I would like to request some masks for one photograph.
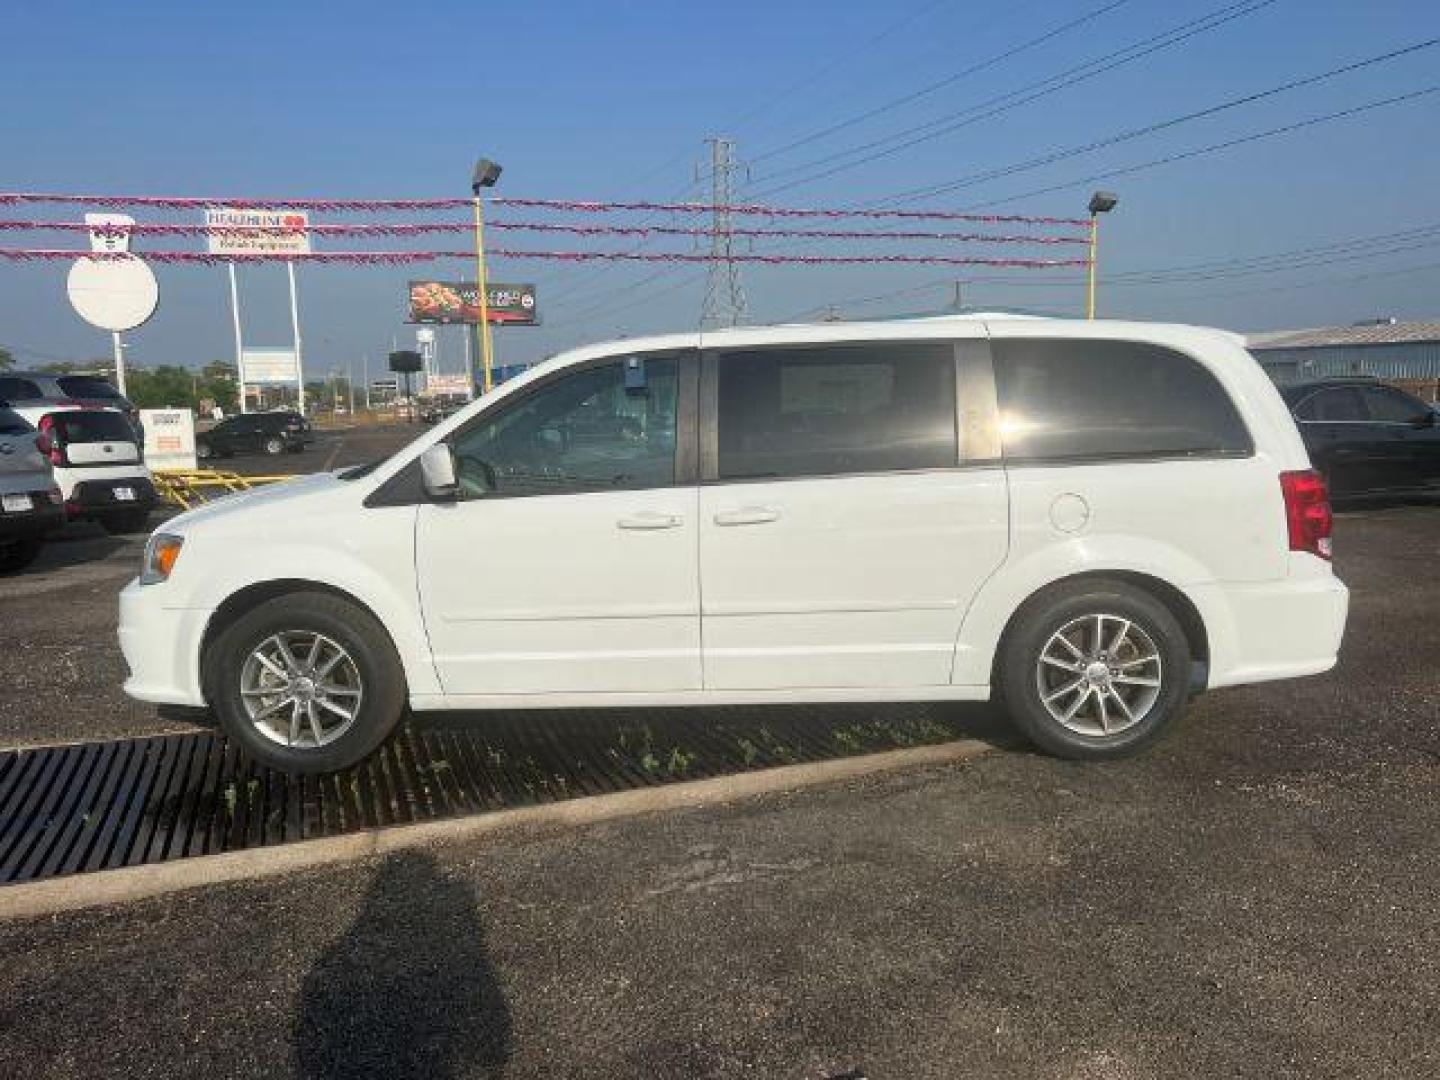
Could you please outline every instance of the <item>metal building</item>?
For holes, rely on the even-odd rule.
[[[1402,321],[1386,319],[1348,326],[1258,333],[1247,335],[1247,347],[1279,386],[1321,378],[1344,376],[1369,376],[1402,386],[1432,401],[1440,397],[1440,320]]]

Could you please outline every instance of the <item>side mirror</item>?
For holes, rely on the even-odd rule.
[[[428,497],[435,500],[452,500],[458,495],[458,486],[454,458],[449,444],[442,441],[427,448],[420,457],[420,464],[423,489]]]

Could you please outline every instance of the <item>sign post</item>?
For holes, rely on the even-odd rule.
[[[411,350],[400,350],[389,353],[389,367],[391,371],[403,376],[405,385],[405,394],[412,421],[416,419],[411,382],[412,375],[422,370],[423,362],[419,353]]]
[[[307,212],[296,210],[259,210],[229,207],[205,209],[205,221],[208,251],[217,255],[293,255],[310,253],[311,247]],[[287,260],[298,410],[304,414],[305,402],[302,350],[294,260]],[[245,388],[248,380],[243,365],[243,348],[235,268],[232,260],[229,264],[232,311],[235,328],[237,359],[242,411],[246,411]]]
[[[233,261],[227,263],[236,354],[237,376],[239,387],[239,406],[242,414],[248,412],[246,392],[246,376],[244,364],[244,353],[235,265]]]
[[[289,280],[291,320],[297,385],[297,397],[298,411],[301,416],[305,416],[305,388],[303,370],[301,335],[298,313],[297,289],[294,262],[286,262]]]

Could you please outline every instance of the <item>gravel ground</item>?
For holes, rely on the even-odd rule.
[[[1432,658],[1440,644],[1440,510],[1418,506],[1348,514],[1338,526],[1339,568],[1355,592],[1342,665],[1327,677],[1218,692],[1201,699],[1174,735],[1140,759],[1088,767],[1005,749],[963,765],[568,830],[532,831],[283,878],[205,889],[118,907],[0,925],[0,1058],[10,1076],[840,1077],[1045,1077],[1099,1080],[1184,1076],[1411,1077],[1440,1075],[1440,874],[1435,863],[1440,767],[1440,684]],[[96,708],[117,708],[113,687],[86,678]],[[18,628],[17,641],[62,621],[51,616]]]

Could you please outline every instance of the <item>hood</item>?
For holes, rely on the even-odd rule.
[[[165,523],[158,531],[181,534],[228,523],[227,520],[242,514],[250,521],[288,511],[297,500],[323,500],[326,495],[342,489],[360,496],[370,487],[366,484],[340,480],[333,471],[264,485],[244,491],[222,496],[181,514]]]

